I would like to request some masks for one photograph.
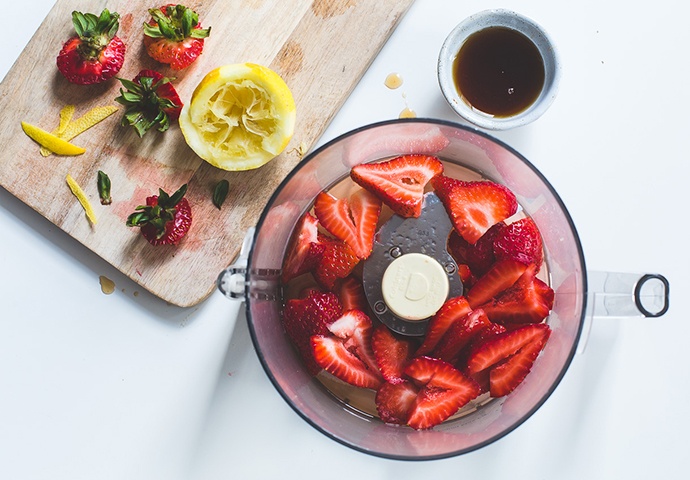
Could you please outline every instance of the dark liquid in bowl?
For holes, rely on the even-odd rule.
[[[543,58],[535,44],[523,34],[507,27],[490,27],[469,36],[461,48],[454,61],[453,68],[454,83],[459,92],[472,107],[488,114],[499,117],[512,116],[525,110],[538,98],[544,85],[545,73]]]

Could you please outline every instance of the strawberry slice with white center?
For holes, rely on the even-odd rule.
[[[489,378],[490,380],[490,393],[492,397],[498,397],[506,395],[510,393],[524,380],[531,370],[534,362],[545,345],[550,335],[550,329],[545,329],[543,334],[523,347],[516,353],[503,363],[490,370]]]
[[[404,217],[419,217],[421,213],[424,191],[427,184],[433,177],[443,172],[443,165],[436,157],[425,155],[405,155],[386,161],[378,163],[361,164],[352,168],[351,173],[352,180],[378,197],[397,214]]]
[[[489,269],[489,271],[476,281],[466,296],[469,304],[473,309],[483,305],[499,294],[513,285],[524,274],[527,269],[527,265],[515,260],[509,259],[498,261]]]
[[[545,283],[536,277],[537,265],[530,265],[519,279],[509,288],[488,302],[481,306],[491,320],[507,324],[538,323],[545,319],[553,307],[554,297],[554,291]]]
[[[412,354],[414,350],[414,345],[412,340],[398,336],[391,332],[384,324],[379,324],[374,330],[372,337],[372,349],[377,362],[378,367],[386,381],[392,384],[396,384],[404,382],[403,373],[404,369],[412,358]]]
[[[474,351],[470,355],[468,359],[467,365],[469,373],[476,373],[491,367],[508,358],[515,354],[528,344],[535,341],[541,341],[545,342],[550,333],[550,327],[545,324],[530,324],[520,328],[500,334],[482,344]]]
[[[381,385],[381,379],[376,373],[372,371],[354,354],[348,350],[341,339],[330,336],[316,335],[311,338],[311,342],[314,359],[319,366],[336,377],[352,385],[363,388],[376,389]]]
[[[311,338],[311,343],[314,359],[319,366],[331,374],[343,381],[358,387],[375,389],[379,387],[382,381],[371,346],[372,323],[368,316],[359,310],[348,310],[339,318],[327,326],[332,336],[316,335]]]
[[[325,250],[325,246],[318,240],[318,220],[307,211],[300,219],[295,227],[295,231],[289,242],[282,272],[282,281],[286,283],[296,277],[312,270],[317,266]]]
[[[450,363],[455,363],[463,349],[483,330],[491,324],[483,309],[475,309],[463,317],[455,321],[447,331],[433,351],[431,356],[438,358]]]
[[[344,310],[358,309],[357,310],[367,311],[368,307],[368,302],[361,281],[351,275],[341,281],[338,287],[337,294]]]
[[[489,181],[475,181],[467,182],[440,175],[431,179],[431,183],[444,206],[456,231],[470,244],[474,244],[495,224],[506,219],[516,213],[518,205],[514,194],[505,186]]]
[[[413,359],[405,370],[405,374],[412,378],[416,384],[420,386],[420,390],[412,406],[407,422],[410,427],[417,429],[427,429],[439,424],[446,420],[479,394],[480,388],[473,380],[467,377],[448,363],[438,359],[423,356]]]
[[[346,348],[360,359],[374,375],[379,376],[378,365],[372,347],[372,339],[373,327],[370,318],[363,312],[359,310],[349,310],[344,312],[342,316],[328,326],[329,331],[335,336],[341,340]]]
[[[427,355],[432,352],[452,324],[466,315],[472,310],[466,298],[461,296],[448,299],[430,320],[426,335],[421,346],[415,351],[415,356]]]
[[[365,190],[358,190],[349,199],[337,199],[328,193],[322,192],[317,195],[314,205],[314,211],[322,226],[330,233],[350,246],[359,259],[366,259],[371,253],[373,246],[376,227],[381,209],[381,201],[373,194]]]
[[[378,390],[375,398],[375,402],[378,414],[382,421],[393,424],[403,425],[407,424],[408,419],[418,395],[420,389],[411,382],[407,380],[403,380],[397,384],[389,383],[383,383]]]

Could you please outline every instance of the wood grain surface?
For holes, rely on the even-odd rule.
[[[289,171],[300,161],[299,145],[309,147],[317,140],[414,0],[218,0],[190,1],[185,4],[197,11],[203,26],[212,26],[212,33],[198,62],[178,73],[148,58],[143,46],[142,24],[149,18],[147,9],[158,5],[138,0],[58,0],[0,86],[0,145],[0,185],[153,294],[177,306],[193,306],[207,297],[214,289],[217,275],[234,260],[247,229],[255,224],[267,200]],[[225,64],[251,62],[266,65],[280,73],[292,91],[297,105],[297,121],[294,137],[283,154],[259,169],[245,172],[225,172],[209,165],[196,156],[186,144],[177,124],[165,133],[151,131],[141,140],[132,129],[120,126],[121,110],[72,141],[87,150],[80,157],[40,156],[38,146],[21,131],[20,120],[50,130],[57,127],[60,109],[68,103],[76,106],[75,119],[94,106],[114,105],[120,84],[113,79],[97,86],[70,85],[58,72],[54,62],[63,42],[74,34],[71,19],[72,10],[99,14],[104,7],[121,15],[120,37],[128,47],[120,77],[132,78],[143,68],[153,68],[172,78],[183,102],[187,101],[195,87],[208,71]],[[137,231],[124,225],[127,215],[160,187],[171,193],[184,183],[189,183],[188,197],[193,209],[193,228],[178,246],[151,247]],[[68,172],[81,184],[95,209],[99,222],[92,227],[64,180]],[[111,177],[113,202],[110,206],[99,205],[96,177],[99,169]],[[231,189],[221,211],[211,204],[213,186],[221,179],[228,179]]]

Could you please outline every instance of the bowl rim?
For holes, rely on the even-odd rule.
[[[541,407],[557,388],[568,370],[577,351],[585,323],[589,300],[587,295],[588,289],[587,272],[583,248],[576,228],[571,216],[562,200],[551,184],[544,176],[529,160],[509,145],[491,135],[476,128],[451,121],[431,118],[404,118],[380,121],[364,125],[348,131],[334,138],[316,149],[303,158],[297,166],[289,172],[270,197],[257,222],[247,261],[246,280],[248,284],[257,236],[269,210],[285,185],[307,165],[312,158],[341,141],[364,131],[399,123],[418,123],[456,128],[478,135],[510,151],[535,173],[551,193],[564,215],[573,235],[579,255],[579,264],[582,274],[582,287],[583,303],[576,334],[571,348],[560,371],[553,382],[531,409],[509,427],[484,441],[470,447],[439,454],[418,456],[398,455],[374,451],[355,444],[320,426],[297,407],[290,397],[282,388],[262,355],[259,340],[253,325],[251,310],[251,299],[247,296],[245,303],[246,320],[254,350],[264,371],[272,384],[286,403],[309,425],[336,442],[354,450],[380,458],[408,461],[428,461],[455,457],[478,450],[495,442],[509,434],[523,424]]]

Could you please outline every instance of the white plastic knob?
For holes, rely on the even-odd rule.
[[[383,298],[387,306],[396,316],[408,320],[423,320],[435,314],[445,301],[449,292],[449,282],[447,272],[435,259],[420,253],[411,253],[400,256],[391,263],[384,273],[381,283]]]

